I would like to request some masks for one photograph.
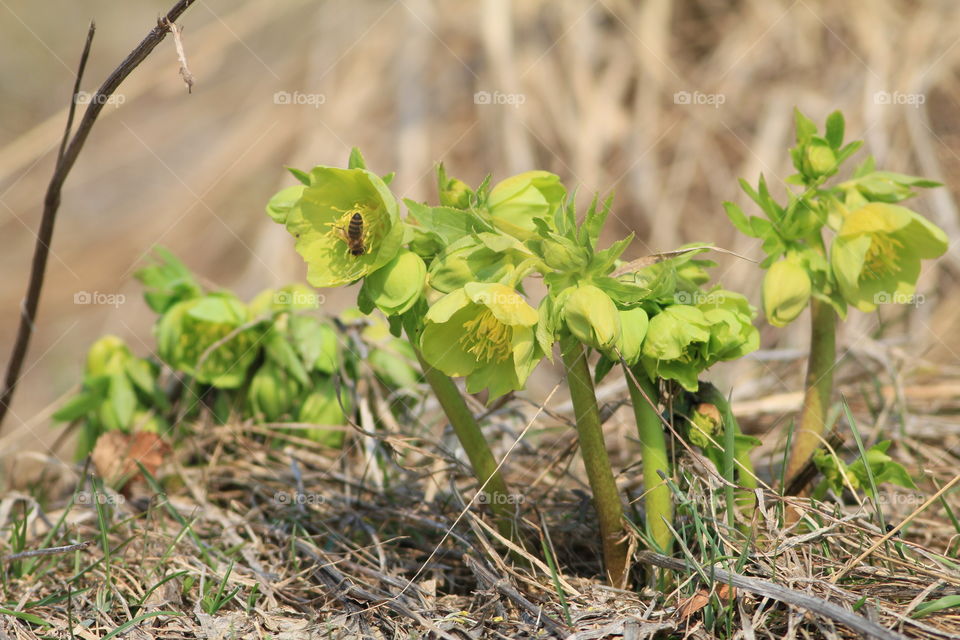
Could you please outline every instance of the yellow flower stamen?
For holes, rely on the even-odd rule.
[[[511,351],[512,328],[496,319],[489,309],[484,309],[473,319],[463,324],[464,334],[458,341],[460,345],[464,345],[467,352],[473,354],[480,362],[500,362],[510,357]]]
[[[871,243],[864,260],[864,268],[861,274],[861,279],[878,279],[898,271],[898,264],[899,250],[903,249],[903,244],[897,239],[886,234],[879,233],[871,235]]]

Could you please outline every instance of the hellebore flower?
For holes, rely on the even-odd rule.
[[[764,313],[769,323],[774,326],[781,327],[785,326],[799,316],[806,306],[811,296],[811,281],[806,269],[797,261],[788,257],[773,264],[768,270],[764,277],[762,293]]]
[[[309,174],[311,184],[303,188],[291,187],[278,193],[267,206],[268,213],[274,220],[283,222],[290,233],[297,239],[296,249],[308,264],[307,281],[315,287],[333,287],[347,284],[372,273],[392,260],[399,251],[403,238],[403,226],[399,218],[399,208],[396,200],[380,177],[364,169],[343,169],[317,166]],[[299,198],[291,203],[299,191]]]
[[[260,331],[253,328],[238,330],[251,319],[249,309],[230,293],[215,293],[177,303],[158,320],[155,330],[159,356],[174,369],[189,374],[199,381],[220,388],[235,388],[241,385],[248,369],[257,356]]]
[[[920,215],[904,207],[891,204],[874,202],[848,213],[831,248],[831,264],[841,293],[847,302],[866,312],[873,311],[879,303],[908,301],[914,292],[920,271],[921,260],[939,257],[947,250],[948,240],[943,231]]]
[[[527,378],[539,361],[535,341],[534,327],[538,319],[538,313],[514,289],[498,283],[469,283],[462,288],[445,295],[428,310],[421,338],[421,350],[424,358],[430,365],[451,376],[467,376],[467,392],[474,393],[488,387],[491,400],[509,391],[521,389]]]
[[[562,207],[566,196],[566,190],[557,175],[544,171],[530,171],[506,179],[495,186],[490,193],[486,204],[495,226],[505,232],[521,239],[525,239],[535,231],[536,227],[533,221],[535,218],[546,219],[552,224],[553,215]]]
[[[365,299],[382,311],[387,316],[404,314],[422,297],[426,276],[426,266],[422,258],[412,251],[402,250],[394,259],[365,278],[360,294],[361,300]],[[361,303],[361,309],[365,306]]]
[[[687,390],[696,391],[698,387],[698,375],[708,365],[703,359],[703,353],[709,342],[711,335],[709,322],[701,310],[694,306],[677,304],[667,307],[650,319],[642,351],[642,363],[649,376],[676,380]]]
[[[618,344],[621,336],[620,315],[613,301],[604,291],[593,285],[579,285],[563,292],[562,305],[562,314],[567,327],[575,338],[582,343],[593,347],[601,351],[609,351]]]
[[[448,293],[462,287],[469,282],[495,282],[500,281],[526,259],[530,258],[530,253],[514,238],[498,234],[483,232],[456,240],[445,249],[431,264],[429,274],[429,284],[440,292]]]
[[[697,306],[703,313],[710,326],[710,337],[704,357],[708,367],[716,362],[737,359],[759,348],[759,333],[752,323],[755,312],[745,297],[740,294],[718,288],[701,295],[701,301]]]

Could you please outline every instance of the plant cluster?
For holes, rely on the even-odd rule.
[[[168,433],[172,424],[195,418],[206,410],[220,423],[234,416],[262,423],[312,425],[289,431],[328,447],[342,447],[345,429],[354,411],[354,398],[347,387],[361,376],[361,360],[389,390],[412,389],[419,382],[409,345],[390,336],[383,319],[366,320],[355,310],[333,320],[317,313],[319,296],[302,284],[263,291],[247,304],[229,291],[206,291],[184,265],[165,249],[157,250],[160,261],[137,272],[136,277],[145,285],[145,301],[158,315],[154,330],[157,346],[155,357],[138,358],[120,337],[105,335],[89,349],[81,389],[54,414],[54,420],[81,423],[76,452],[78,459],[88,455],[100,434],[112,430]],[[403,402],[393,405],[398,412],[405,407]]]

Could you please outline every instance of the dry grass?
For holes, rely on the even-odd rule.
[[[619,591],[603,586],[593,512],[563,414],[547,417],[528,404],[513,402],[487,419],[486,429],[504,455],[519,431],[532,420],[540,434],[522,442],[507,458],[508,478],[517,491],[517,519],[534,541],[527,554],[511,555],[477,503],[467,467],[454,453],[449,434],[438,435],[433,411],[377,442],[355,432],[342,451],[324,450],[291,435],[280,445],[265,444],[270,431],[250,424],[194,424],[158,476],[164,494],[141,486],[127,497],[83,480],[77,468],[47,459],[44,481],[27,493],[10,493],[0,503],[0,524],[9,535],[22,529],[25,536],[11,551],[88,542],[87,548],[55,556],[5,563],[0,606],[40,617],[49,627],[5,615],[4,630],[14,638],[65,637],[100,637],[136,619],[135,637],[179,638],[186,637],[464,637],[651,637],[655,633],[725,639],[741,633],[763,638],[858,637],[826,618],[739,590],[731,604],[703,597],[724,585],[701,580],[693,570],[652,582],[648,567],[636,566],[637,590]],[[956,493],[918,513],[918,506],[954,477],[958,457],[945,452],[943,438],[907,427],[893,454],[921,481],[918,490],[882,486],[880,506],[887,523],[909,522],[901,533],[833,583],[832,577],[882,536],[873,504],[851,494],[814,505],[795,501],[806,516],[799,526],[783,527],[783,503],[776,493],[764,490],[755,521],[727,528],[721,486],[714,470],[680,452],[678,529],[685,551],[709,575],[711,565],[775,582],[846,606],[910,638],[945,638],[960,635],[960,617],[947,610],[916,619],[910,615],[919,605],[960,591],[957,536],[945,509],[960,511]],[[633,441],[625,440],[614,452],[620,486],[633,503],[627,517],[639,523],[640,482]],[[547,535],[566,601],[566,613],[536,540]],[[611,436],[630,431],[615,411],[606,425]],[[218,592],[225,597],[221,606],[206,608]],[[857,421],[866,424],[876,415],[860,411]],[[703,607],[686,612],[700,593]],[[849,460],[853,444],[837,451]]]

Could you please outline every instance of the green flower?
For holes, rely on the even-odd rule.
[[[753,325],[755,311],[744,296],[718,287],[701,295],[701,300],[697,306],[703,313],[706,320],[710,326],[710,338],[703,356],[706,366],[722,361],[737,359],[759,348],[759,333]]]
[[[424,358],[429,364],[450,376],[467,376],[467,392],[474,393],[489,387],[491,400],[512,390],[521,389],[539,360],[535,342],[534,326],[538,319],[538,313],[512,288],[496,283],[469,283],[462,288],[445,295],[430,308],[425,317],[425,324],[421,337],[421,348]]]
[[[651,378],[658,377],[677,380],[688,391],[697,391],[699,373],[709,365],[702,358],[711,338],[710,324],[703,312],[698,307],[677,304],[667,307],[650,319],[642,351],[642,363]]]
[[[383,267],[365,278],[359,295],[361,301],[366,301],[375,306],[388,316],[404,314],[422,297],[426,276],[426,266],[422,258],[409,250],[402,250],[394,259]],[[368,306],[360,302],[361,308]]]
[[[235,388],[241,385],[248,369],[257,356],[260,331],[254,328],[239,329],[251,320],[248,308],[230,293],[214,293],[178,303],[170,308],[159,320],[155,330],[159,356],[174,369],[186,373],[201,382],[220,388]]]
[[[509,234],[522,239],[531,235],[537,229],[533,221],[536,218],[551,220],[556,212],[562,207],[566,196],[566,190],[557,175],[544,171],[530,171],[509,178],[497,184],[490,193],[486,203],[489,212],[495,226]]]
[[[873,202],[853,211],[846,216],[831,249],[831,262],[838,285],[845,300],[865,312],[873,311],[878,303],[908,301],[914,292],[920,272],[921,260],[939,257],[947,250],[948,238],[941,229],[910,209],[897,205]]]
[[[448,293],[470,282],[499,282],[525,260],[530,257],[530,253],[514,238],[497,234],[484,232],[464,237],[450,244],[431,264],[429,272],[429,281],[431,286],[441,292]]]
[[[297,239],[296,249],[308,264],[307,280],[315,287],[333,287],[346,284],[368,275],[390,262],[399,251],[404,233],[396,200],[381,178],[364,169],[343,169],[317,166],[308,174],[311,182],[306,188],[292,187],[278,193],[268,206],[268,212],[276,221],[283,221],[288,231]],[[291,203],[299,190],[299,199]]]
[[[596,286],[587,284],[565,290],[562,295],[562,312],[565,323],[570,332],[578,341],[602,351],[609,351],[618,344],[621,336],[620,315],[612,299],[603,291]]]
[[[785,326],[794,320],[805,308],[810,298],[812,289],[810,277],[805,268],[796,260],[788,258],[775,263],[768,269],[763,282],[763,304],[764,312],[769,323],[778,327]]]

